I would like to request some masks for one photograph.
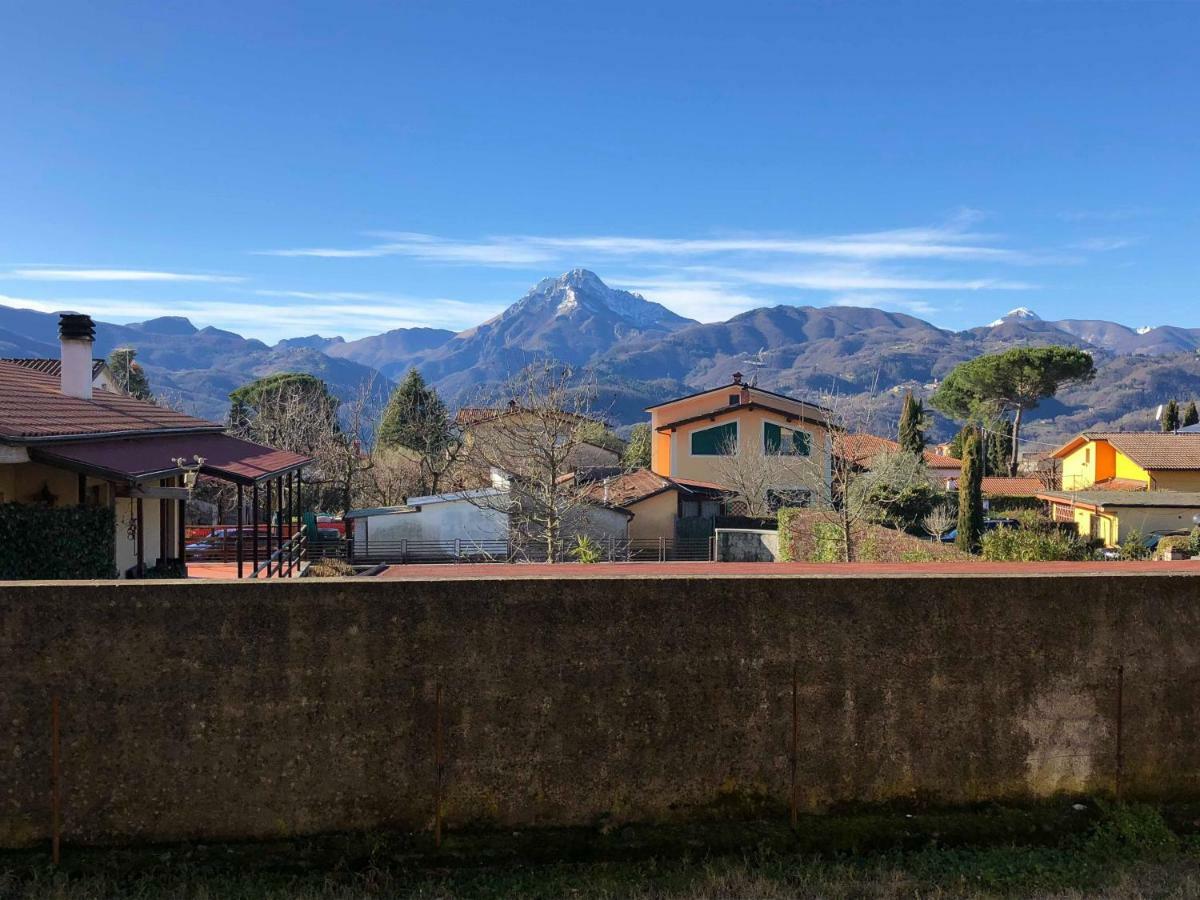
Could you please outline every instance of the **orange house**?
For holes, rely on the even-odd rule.
[[[743,383],[741,373],[734,373],[731,383],[648,407],[652,428],[651,470],[662,477],[720,484],[730,456],[765,458],[769,467],[778,459],[779,482],[769,489],[783,493],[805,492],[812,497],[828,497],[830,470],[829,411],[823,407]],[[812,464],[797,468],[796,457],[803,457]],[[805,473],[801,481],[796,473],[802,469]]]

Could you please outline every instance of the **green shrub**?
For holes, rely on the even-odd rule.
[[[1193,540],[1192,535],[1169,535],[1161,538],[1157,545],[1156,550],[1160,555],[1169,550],[1180,550],[1191,553]]]
[[[1192,529],[1190,537],[1189,550],[1193,556],[1200,556],[1200,524]]]
[[[1034,528],[1007,528],[1001,527],[988,532],[983,537],[983,558],[992,561],[1074,561],[1088,559],[1089,553],[1086,544],[1058,530],[1044,531]]]
[[[115,520],[113,511],[106,506],[50,506],[0,503],[0,579],[83,579],[116,577],[115,556]]]
[[[838,562],[843,561],[844,543],[844,533],[842,527],[834,523],[821,522],[813,524],[814,551],[812,561],[821,563]]]
[[[1100,807],[1101,817],[1086,840],[1085,848],[1089,852],[1105,860],[1124,859],[1147,859],[1164,858],[1178,849],[1179,839],[1171,830],[1157,809],[1143,804],[1118,804],[1102,803]]]
[[[796,561],[793,536],[793,524],[800,510],[793,507],[783,507],[778,510],[777,517],[777,532],[779,536],[779,561],[784,562]]]
[[[593,564],[599,562],[603,556],[603,548],[587,534],[581,534],[576,537],[573,547],[569,550],[569,555],[578,562],[584,564]]]
[[[1145,545],[1145,535],[1139,530],[1134,528],[1126,537],[1120,546],[1121,558],[1129,560],[1140,560],[1147,559],[1152,555],[1152,551]]]

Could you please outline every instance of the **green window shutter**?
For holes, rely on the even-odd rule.
[[[720,426],[691,433],[691,454],[695,456],[716,456],[723,455],[728,444],[736,442],[737,436],[737,422],[731,422]]]
[[[766,422],[764,425],[764,452],[768,454],[779,454],[782,444],[782,428],[777,424]]]
[[[792,432],[793,451],[796,455],[807,456],[811,455],[812,438],[809,432],[802,430],[797,430]]]

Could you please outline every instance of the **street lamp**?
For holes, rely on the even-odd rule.
[[[187,490],[189,495],[194,491],[200,469],[205,463],[205,458],[198,455],[193,455],[194,464],[189,464],[184,457],[175,458],[173,461],[177,467],[183,471],[183,478],[184,486]]]

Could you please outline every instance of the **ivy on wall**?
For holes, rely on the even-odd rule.
[[[115,577],[115,522],[113,512],[106,506],[51,506],[4,503],[0,505],[0,579],[82,579]]]

